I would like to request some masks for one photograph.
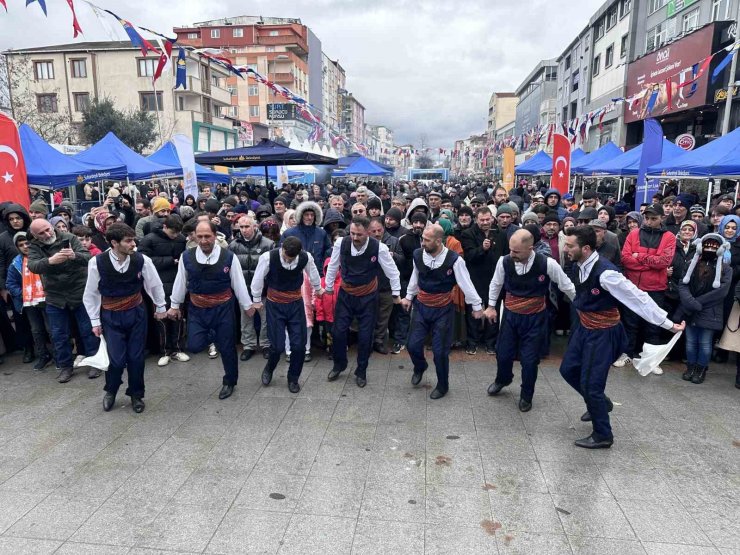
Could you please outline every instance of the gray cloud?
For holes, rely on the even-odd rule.
[[[366,120],[370,123],[387,125],[394,130],[397,143],[418,143],[423,133],[429,145],[450,148],[454,140],[485,131],[489,96],[494,91],[513,91],[539,60],[557,56],[587,22],[588,18],[601,4],[601,0],[568,1],[564,0],[512,2],[473,0],[462,3],[436,0],[376,0],[371,3],[361,0],[259,0],[249,3],[227,0],[211,3],[190,1],[172,2],[97,0],[96,4],[110,9],[136,24],[167,32],[173,27],[233,15],[257,15],[300,18],[322,41],[324,50],[330,57],[339,59],[348,76],[348,87],[366,107]],[[0,13],[0,49],[15,48],[71,42],[71,18],[66,3],[59,0],[48,1],[49,19],[45,19],[37,3],[25,8],[21,0],[8,0],[9,14]],[[77,0],[77,12],[85,34],[80,40],[110,40],[85,3]],[[125,39],[125,33],[110,19],[118,38]]]

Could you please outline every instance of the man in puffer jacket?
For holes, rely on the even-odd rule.
[[[332,247],[329,236],[321,226],[323,218],[323,212],[319,205],[312,201],[305,201],[299,204],[295,212],[295,218],[297,225],[285,231],[281,240],[291,236],[296,237],[301,240],[304,250],[311,254],[315,262],[317,268],[323,273],[324,260],[331,252]]]
[[[274,242],[262,235],[258,228],[257,222],[250,216],[244,215],[237,222],[239,232],[238,236],[229,245],[228,249],[235,254],[240,263],[247,287],[251,287],[251,283],[261,254],[274,248]],[[240,358],[243,362],[249,360],[258,348],[258,340],[254,323],[255,315],[250,318],[241,310],[241,342],[244,347]],[[265,310],[263,306],[259,311],[261,326],[259,337],[259,347],[261,347],[264,359],[268,357],[270,344],[267,334]]]
[[[665,305],[665,295],[668,285],[667,269],[672,265],[676,247],[676,236],[665,228],[661,221],[664,213],[661,203],[647,206],[643,214],[644,220],[640,229],[633,229],[628,235],[622,250],[622,262],[626,277],[641,290],[646,292],[662,309]],[[641,330],[644,326],[644,338],[646,343],[661,344],[661,333],[658,327],[647,323],[641,318],[629,310],[625,310],[622,317],[628,338],[627,351],[613,365],[617,367],[622,367],[641,352],[643,346],[637,342]]]

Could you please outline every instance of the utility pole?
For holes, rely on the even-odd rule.
[[[730,73],[728,81],[725,109],[723,117],[722,134],[724,137],[729,131],[731,107],[733,96],[733,91],[735,84],[735,76],[737,65],[737,52],[736,51],[731,61]],[[740,0],[737,0],[737,8],[735,20],[735,33],[733,49],[737,50],[738,44],[738,35],[740,31]]]

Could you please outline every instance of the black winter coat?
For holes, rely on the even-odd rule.
[[[186,239],[183,235],[179,235],[174,239],[170,239],[165,233],[161,226],[143,237],[138,248],[139,252],[149,257],[152,261],[161,279],[167,300],[170,298],[177,273],[179,260],[186,247]]]
[[[504,255],[504,249],[508,250],[508,238],[496,227],[492,227],[486,236],[476,223],[469,228],[462,232],[460,241],[463,249],[463,256],[472,281],[478,293],[486,303],[488,296],[488,290],[499,258]],[[492,245],[487,251],[483,249],[483,242],[487,237],[492,241]]]
[[[251,282],[261,254],[275,248],[275,242],[263,236],[261,232],[257,231],[251,240],[246,240],[240,236],[229,243],[228,249],[235,254],[240,263],[247,286],[251,286]]]

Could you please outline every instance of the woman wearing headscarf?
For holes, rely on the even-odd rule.
[[[281,229],[281,234],[285,233],[286,230],[295,227],[296,223],[295,216],[295,209],[287,209],[284,214],[283,217]]]
[[[720,222],[718,232],[729,245],[728,249],[724,253],[724,262],[728,264],[732,271],[732,279],[730,289],[723,305],[723,323],[727,322],[733,306],[735,295],[735,290],[740,280],[740,240],[737,239],[740,235],[740,217],[733,215],[725,215]],[[717,348],[714,355],[714,362],[726,362],[728,358],[728,352]],[[740,352],[736,357],[738,366],[740,369]],[[717,341],[722,334],[718,334]]]
[[[453,334],[452,345],[457,346],[462,345],[466,338],[465,309],[465,298],[463,293],[459,286],[454,286],[451,293],[455,311],[453,322],[454,327]],[[460,241],[454,237],[454,222],[442,213],[451,211],[443,209],[437,222],[443,228],[445,235],[445,247],[463,257],[463,250]]]

